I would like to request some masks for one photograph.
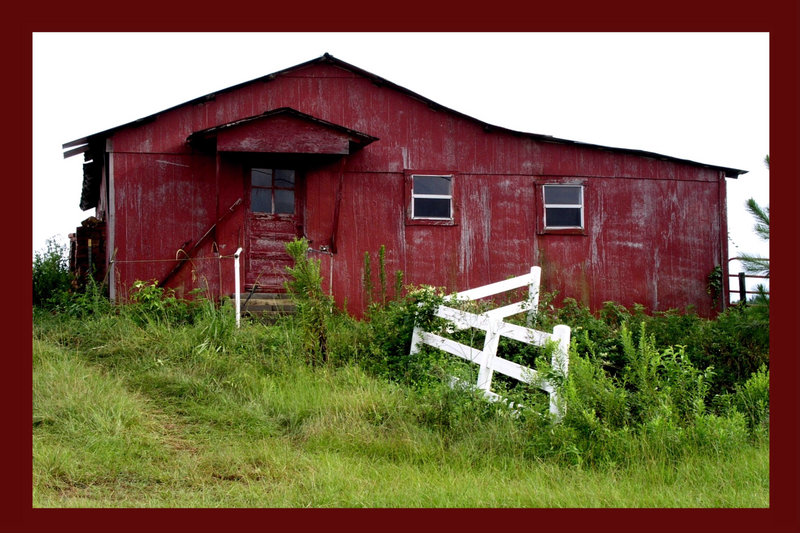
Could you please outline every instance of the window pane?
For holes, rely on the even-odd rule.
[[[572,187],[558,186],[545,186],[544,188],[545,204],[581,204],[581,189],[577,186]]]
[[[414,218],[451,218],[450,199],[414,198]]]
[[[271,190],[267,189],[253,188],[251,191],[251,211],[257,212],[272,213],[271,198]]]
[[[295,181],[295,170],[275,169],[275,187],[293,189]]]
[[[413,180],[413,190],[414,194],[424,194],[447,195],[451,194],[451,176],[414,176]]]
[[[581,208],[546,208],[546,227],[550,228],[559,227],[581,227]]]
[[[288,190],[274,189],[275,199],[275,213],[290,214],[294,213],[294,191]]]
[[[268,187],[272,185],[272,169],[254,168],[251,171],[251,182],[253,186]]]

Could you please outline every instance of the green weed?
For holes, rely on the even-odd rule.
[[[332,314],[333,304],[330,297],[324,294],[321,287],[320,260],[308,258],[309,243],[304,237],[286,244],[286,249],[294,262],[294,266],[286,269],[292,278],[285,284],[295,302],[297,310],[297,319],[302,325],[305,331],[304,339],[307,356],[312,364],[326,363],[329,357],[328,342],[327,319]]]
[[[503,404],[488,402],[477,392],[449,386],[452,374],[474,383],[475,367],[428,347],[409,356],[412,330],[415,324],[479,346],[482,339],[476,331],[449,332],[432,313],[443,299],[440,290],[406,287],[404,296],[371,307],[362,321],[337,312],[319,289],[318,270],[300,254],[294,290],[312,303],[304,312],[269,325],[245,319],[237,330],[231,307],[197,299],[190,304],[145,282],[141,295],[124,306],[83,313],[34,312],[33,352],[33,470],[35,506],[154,507],[262,506],[369,507],[548,507],[764,507],[768,505],[769,370],[765,365],[715,394],[716,370],[699,358],[709,331],[728,331],[743,315],[722,316],[723,326],[687,314],[667,313],[653,317],[609,303],[597,317],[575,304],[563,310],[540,308],[536,322],[543,327],[565,317],[574,322],[568,377],[558,383],[566,414],[558,424],[549,416],[547,394],[496,379],[499,391],[526,407],[513,411]],[[504,357],[547,371],[548,351],[509,342],[501,345]],[[308,353],[320,349],[314,328],[324,328],[326,359]],[[662,339],[681,338],[687,344],[664,344]],[[697,336],[680,337],[683,328]]]

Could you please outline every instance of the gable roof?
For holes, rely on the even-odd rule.
[[[201,145],[212,140],[217,142],[217,151],[279,152],[341,154],[351,153],[379,139],[378,138],[301,112],[289,107],[285,107],[267,111],[261,114],[194,132],[186,140],[191,145]],[[278,138],[268,132],[269,126],[280,120],[283,130]],[[249,146],[243,146],[241,139],[230,138],[243,131],[247,133],[245,142]],[[295,139],[292,130],[302,129],[302,135],[298,135],[299,141]]]
[[[83,137],[63,144],[62,149],[72,148],[64,152],[64,158],[90,151],[90,145],[107,138],[115,132],[125,128],[151,121],[158,115],[181,107],[214,99],[217,94],[223,94],[257,82],[266,82],[293,71],[315,64],[330,64],[367,78],[379,86],[385,86],[426,103],[431,108],[447,112],[478,124],[487,131],[498,131],[526,137],[539,141],[585,147],[687,164],[724,172],[725,177],[735,178],[748,171],[697,162],[642,150],[613,147],[576,141],[545,135],[518,131],[490,124],[446,107],[412,91],[325,53],[319,57],[303,63],[199,97],[125,124]]]

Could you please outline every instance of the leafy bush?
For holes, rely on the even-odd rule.
[[[95,316],[112,312],[113,307],[104,289],[105,287],[97,283],[92,277],[88,277],[82,289],[71,294],[61,302],[59,309],[69,315],[80,318],[85,318],[91,316]]]
[[[755,371],[769,363],[769,322],[762,317],[757,309],[743,306],[734,306],[722,313],[714,320],[706,322],[699,330],[698,338],[689,345],[690,354],[699,365],[713,365],[717,376],[713,383],[712,394],[720,394],[733,391],[737,384],[744,383]]]
[[[581,422],[586,421],[586,413],[591,413],[593,418],[610,428],[620,428],[626,426],[630,420],[630,394],[624,387],[620,387],[603,368],[601,363],[596,359],[583,356],[576,352],[573,344],[570,354],[570,362],[569,375],[562,392],[564,396],[568,407],[566,417],[566,421]]]
[[[154,279],[149,281],[138,280],[133,283],[130,296],[130,302],[124,309],[128,316],[136,323],[141,326],[148,324],[160,324],[168,327],[191,323],[195,309],[199,306],[199,302],[178,298],[173,289],[165,289],[158,286],[158,281]]]
[[[327,323],[333,312],[333,303],[331,298],[322,291],[321,285],[320,260],[308,258],[309,243],[306,238],[292,240],[286,244],[286,249],[294,262],[294,266],[286,268],[292,279],[286,282],[286,286],[295,303],[297,316],[305,332],[304,339],[309,360],[312,364],[327,363],[329,358],[328,347],[328,332]]]
[[[409,287],[406,295],[389,302],[384,306],[370,306],[365,319],[366,327],[362,343],[367,347],[364,358],[360,361],[365,368],[373,373],[395,381],[411,384],[425,381],[429,379],[427,370],[438,360],[438,356],[430,350],[421,350],[415,354],[410,354],[412,335],[415,324],[423,328],[430,327],[434,320],[433,312],[442,302],[443,294],[430,287],[425,286],[418,288]]]
[[[718,454],[728,453],[748,443],[748,431],[745,418],[741,413],[735,411],[721,416],[710,413],[700,415],[694,420],[694,424],[687,431],[691,444],[699,449]]]
[[[66,301],[72,288],[73,276],[69,270],[66,246],[58,243],[54,238],[46,240],[46,247],[44,251],[35,252],[32,267],[32,302],[34,307],[54,308]]]
[[[742,385],[737,385],[734,397],[734,405],[746,418],[750,427],[754,428],[760,424],[768,424],[769,418],[769,408],[770,404],[769,393],[769,372],[764,365],[759,370],[752,374],[750,378]]]
[[[734,392],[722,394],[714,398],[719,411],[727,413],[737,412],[743,415],[751,432],[768,431],[769,423],[769,372],[765,364],[750,376],[744,383],[736,385]]]
[[[624,352],[623,326],[630,332],[632,344],[638,343],[642,323],[649,335],[653,335],[655,347],[683,346],[683,352],[695,368],[713,368],[713,374],[708,379],[710,396],[731,392],[769,361],[769,327],[768,312],[757,306],[732,306],[712,320],[700,318],[692,308],[681,311],[676,309],[648,314],[642,306],[634,306],[631,310],[610,301],[595,315],[585,306],[567,297],[560,308],[541,308],[538,319],[541,328],[546,330],[561,322],[572,328],[572,342],[578,352],[599,360],[607,371],[615,375],[623,370],[630,360]]]

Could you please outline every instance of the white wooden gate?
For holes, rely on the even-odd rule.
[[[471,313],[443,305],[439,306],[434,315],[449,321],[458,329],[477,328],[486,332],[483,350],[479,350],[433,333],[424,331],[418,327],[414,327],[410,354],[417,353],[423,343],[477,364],[480,368],[476,385],[491,401],[502,398],[491,390],[492,374],[496,371],[522,382],[534,383],[550,395],[550,410],[559,420],[563,415],[556,389],[552,383],[539,379],[535,370],[496,356],[500,337],[504,336],[527,344],[543,346],[552,340],[556,342],[551,364],[554,371],[566,378],[568,371],[568,354],[571,330],[567,325],[558,325],[549,333],[505,322],[505,318],[527,311],[529,326],[538,308],[541,268],[534,266],[528,274],[452,295],[445,298],[445,302],[474,300],[528,286],[528,299],[478,314]]]

